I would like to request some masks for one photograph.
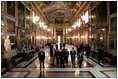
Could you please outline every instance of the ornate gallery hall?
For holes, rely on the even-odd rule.
[[[117,78],[117,1],[1,1],[1,78]]]

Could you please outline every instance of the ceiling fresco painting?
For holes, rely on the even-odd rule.
[[[81,6],[83,2],[84,1],[38,1],[36,2],[37,4],[40,8],[42,12],[47,19],[49,23],[66,23],[70,22],[70,21],[72,18],[76,13]]]

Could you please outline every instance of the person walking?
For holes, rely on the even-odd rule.
[[[44,47],[42,47],[39,52],[38,55],[38,56],[40,63],[40,71],[43,65],[43,70],[45,66],[44,65],[45,56],[45,52],[43,51]]]
[[[72,67],[75,67],[75,58],[76,52],[73,47],[72,50],[70,52],[71,57]]]
[[[83,54],[81,53],[79,53],[78,58],[79,64],[79,68],[81,68],[83,60]]]

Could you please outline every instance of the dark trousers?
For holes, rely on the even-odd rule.
[[[43,69],[44,67],[44,60],[40,60],[40,71],[43,65]]]
[[[66,64],[68,64],[68,56],[64,56],[66,57],[64,59]]]
[[[56,64],[59,65],[59,57],[56,57]]]
[[[79,66],[81,69],[82,64],[82,60],[79,60]]]
[[[62,57],[60,60],[60,67],[64,67],[63,68],[65,67],[64,63],[64,59]]]
[[[72,65],[75,65],[75,58],[71,58]]]

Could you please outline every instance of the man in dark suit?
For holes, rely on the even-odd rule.
[[[82,53],[79,53],[78,57],[79,65],[80,69],[81,68],[83,60],[83,56]]]
[[[104,62],[104,45],[103,45],[99,48],[98,53],[98,62],[99,64],[101,60],[103,64]]]
[[[57,66],[59,66],[59,56],[60,52],[59,49],[56,49],[55,53],[56,61]]]
[[[65,48],[63,49],[64,57],[64,61],[68,66],[68,59],[69,53],[67,49]]]
[[[60,63],[60,67],[64,67],[63,68],[65,67],[64,62],[64,54],[62,50],[61,50],[59,55]]]
[[[44,47],[42,47],[39,52],[38,55],[38,56],[40,63],[40,69],[41,71],[42,65],[44,69],[44,64],[45,56],[45,52],[43,51]]]
[[[72,50],[70,52],[71,57],[72,67],[74,66],[75,68],[75,58],[76,52],[73,47]]]
[[[60,51],[62,48],[62,43],[60,43]]]
[[[58,44],[56,44],[56,49],[58,49]]]

